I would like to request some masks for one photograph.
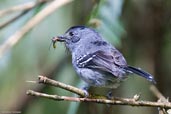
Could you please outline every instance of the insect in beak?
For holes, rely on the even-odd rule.
[[[58,37],[53,37],[52,40],[51,45],[53,45],[53,48],[56,48],[56,45],[55,45],[58,40]]]
[[[54,49],[56,48],[56,43],[57,41],[62,42],[66,41],[65,40],[63,36],[56,36],[58,37],[53,37],[51,41],[50,47],[48,48],[50,48],[52,44]]]

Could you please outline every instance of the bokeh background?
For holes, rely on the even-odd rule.
[[[121,114],[129,113],[134,114],[147,114],[158,113],[157,108],[122,106],[112,106],[90,103],[80,103],[61,101],[56,101],[40,98],[28,96],[26,95],[26,91],[30,89],[51,94],[54,94],[70,96],[74,96],[73,94],[61,89],[48,86],[29,83],[27,81],[37,80],[37,75],[44,75],[56,80],[78,87],[82,86],[82,82],[76,74],[71,64],[71,56],[62,43],[57,43],[57,49],[49,48],[52,37],[62,34],[70,27],[74,25],[86,25],[94,28],[111,43],[121,51],[130,65],[139,67],[153,74],[157,82],[156,85],[165,97],[171,97],[171,59],[171,0],[83,0],[75,0],[59,8],[49,16],[48,16],[30,31],[9,50],[4,53],[0,59],[0,113],[4,113],[6,111],[18,111],[23,114],[45,114],[49,113],[78,114],[95,114],[93,113],[102,114],[114,113]],[[133,75],[118,88],[113,92],[114,96],[121,97],[132,97],[136,94],[141,94],[141,99],[153,101],[157,100],[149,88],[151,83],[140,77]],[[5,26],[0,26],[0,45],[1,45],[28,21],[48,5],[52,1],[48,1],[38,5],[34,8],[25,13],[19,18]],[[24,4],[30,2],[30,0],[0,0],[0,10],[12,7],[20,4]],[[0,25],[21,13],[18,11],[13,13],[0,17]],[[104,93],[103,89],[98,88],[95,92],[100,93]]]

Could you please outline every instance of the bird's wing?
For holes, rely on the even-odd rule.
[[[97,69],[111,73],[114,75],[115,75],[115,73],[118,67],[122,67],[126,66],[126,62],[122,55],[119,51],[115,50],[113,50],[110,52],[98,50],[99,51],[94,52],[84,56],[81,58],[77,60],[77,66],[79,67],[86,68],[84,67]]]

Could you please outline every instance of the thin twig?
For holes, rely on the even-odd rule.
[[[37,6],[42,4],[48,2],[47,0],[38,0],[35,2],[29,2],[21,5],[10,7],[12,8],[5,9],[0,11],[0,17],[16,11],[21,11],[19,10],[23,11],[21,13],[6,21],[7,22],[0,23],[0,29],[1,29],[7,26],[8,25],[21,17],[29,11]]]
[[[150,89],[155,96],[159,99],[161,99],[161,101],[166,102],[168,102],[168,98],[167,100],[158,89],[153,85],[150,87]]]
[[[47,77],[39,75],[38,78],[38,82],[36,83],[40,83],[52,86],[61,88],[76,94],[82,97],[93,98],[99,98],[108,99],[107,96],[103,96],[95,94],[91,94],[86,92],[86,94],[84,90],[80,89],[70,85],[68,85],[64,83],[54,80],[50,79]],[[110,97],[110,99],[113,99],[125,102],[136,101],[141,97],[138,95],[136,95],[132,98],[126,99],[125,97],[124,99],[117,97]],[[30,81],[26,81],[29,82],[30,84]],[[33,82],[32,80],[31,83]]]
[[[21,13],[18,15],[17,15],[14,17],[3,23],[0,23],[0,29],[1,29],[8,25],[16,20],[21,17],[29,11],[30,10],[26,11],[25,11]]]
[[[70,85],[68,85],[64,83],[48,78],[49,77],[39,75],[38,78],[38,83],[42,83],[47,85],[51,85],[52,86],[61,88],[76,94],[81,96],[82,97],[97,98],[101,98],[108,99],[107,96],[103,96],[95,94],[85,93],[85,91],[83,90]],[[138,100],[140,97],[139,95],[135,95],[132,99],[128,98],[130,99],[125,99],[127,98],[124,99],[116,97],[110,97],[110,99],[113,99],[122,101],[127,102],[131,100],[134,101]]]
[[[52,13],[58,8],[72,1],[70,0],[55,0],[42,10],[30,20],[22,27],[18,30],[10,37],[0,46],[0,58],[2,57],[4,53],[16,44],[23,36],[35,26],[39,23],[46,17]]]
[[[156,87],[157,86],[152,85],[150,88],[150,89],[154,95],[158,98],[158,102],[168,103],[169,101],[169,100],[165,98],[162,94]],[[167,114],[166,109],[164,108],[158,108],[159,112],[159,114]]]
[[[66,101],[81,102],[90,102],[103,104],[118,105],[136,106],[152,107],[170,108],[171,108],[171,103],[161,103],[157,102],[143,101],[132,101],[132,99],[130,99],[130,101],[127,99],[126,98],[127,102],[117,100],[113,100],[101,98],[82,98],[70,97],[66,96],[52,95],[47,94],[33,91],[34,90],[28,90],[27,93],[27,95],[35,96],[37,97],[41,97],[49,99],[51,99],[59,101],[64,101],[62,100]]]
[[[76,94],[77,94],[81,96],[85,96],[85,95],[84,91],[78,88],[65,84],[55,80],[50,79],[44,76],[39,75],[38,77],[39,81],[38,79],[39,83],[43,83],[49,85],[62,88],[63,89],[67,90]]]
[[[26,11],[30,9],[32,9],[38,5],[42,3],[48,2],[48,0],[36,0],[38,1],[34,2],[33,1],[23,4],[11,7],[6,9],[0,10],[0,17],[2,17],[10,13],[22,11]]]

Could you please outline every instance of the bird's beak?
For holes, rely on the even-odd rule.
[[[58,37],[53,37],[52,40],[53,43],[56,43],[57,41],[61,42],[65,42],[65,37],[63,36],[56,36]]]
[[[53,48],[57,48],[56,47],[55,43],[58,41],[61,42],[65,42],[65,37],[61,36],[56,36],[58,37],[53,37],[52,40]]]

